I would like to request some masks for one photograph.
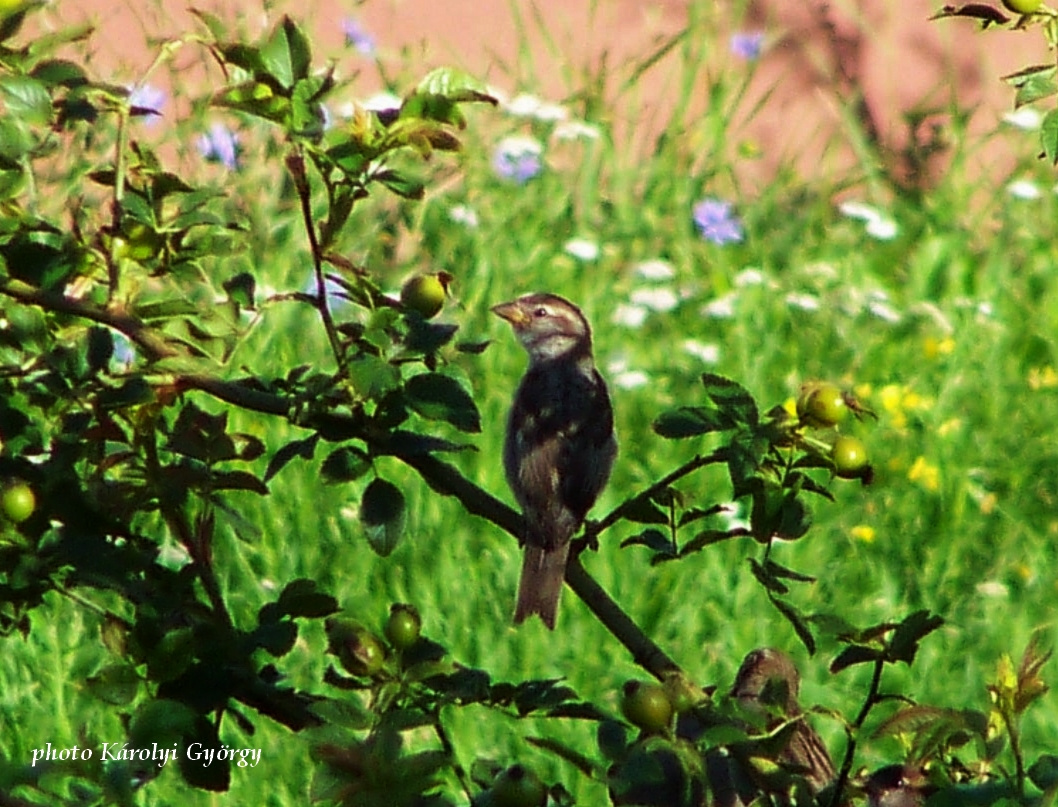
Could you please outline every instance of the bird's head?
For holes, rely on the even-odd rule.
[[[534,293],[491,307],[493,312],[510,323],[519,340],[530,356],[531,363],[540,363],[562,358],[591,357],[591,333],[589,325],[579,308],[565,299],[556,295],[544,293]]]

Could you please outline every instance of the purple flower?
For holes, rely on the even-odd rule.
[[[240,149],[237,135],[224,125],[220,123],[215,123],[211,125],[209,133],[200,135],[197,141],[197,148],[205,159],[221,163],[231,170],[237,169]]]
[[[738,32],[731,35],[730,42],[730,50],[733,55],[746,61],[754,61],[759,58],[762,48],[764,37],[763,32],[755,31],[751,32]]]
[[[706,240],[718,245],[741,242],[744,238],[744,232],[742,222],[733,213],[731,203],[711,198],[706,198],[693,207],[693,219],[702,237]]]
[[[494,151],[492,163],[496,174],[502,178],[514,181],[518,184],[523,184],[541,172],[542,166],[542,145],[534,138],[522,136],[511,136],[500,141]]]
[[[140,114],[149,115],[148,123],[154,122],[162,113],[161,111],[167,100],[167,95],[165,91],[148,84],[144,84],[131,87],[128,99],[130,106],[140,109]]]
[[[341,24],[341,28],[344,34],[346,44],[351,46],[364,55],[370,56],[375,53],[376,47],[374,40],[361,26],[359,22],[354,18],[344,18]]]

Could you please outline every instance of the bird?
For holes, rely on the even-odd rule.
[[[798,701],[800,682],[800,675],[792,659],[783,652],[773,648],[759,648],[750,652],[744,659],[738,671],[730,694],[748,712],[770,716],[766,724],[768,730],[774,730],[785,722],[796,721],[788,738],[775,759],[781,766],[804,778],[814,796],[835,780],[836,774],[832,760],[819,735],[805,719]]]
[[[867,794],[869,807],[921,807],[929,796],[936,792],[937,787],[930,782],[925,773],[919,766],[895,764],[877,770],[867,779],[864,789]]]
[[[505,477],[524,515],[523,559],[514,618],[516,626],[535,613],[549,629],[554,629],[571,539],[607,483],[617,452],[613,412],[607,385],[593,362],[591,327],[579,307],[554,293],[531,293],[492,307],[491,311],[509,323],[530,360],[513,398],[507,421],[503,454]]]

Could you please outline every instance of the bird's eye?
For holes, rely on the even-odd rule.
[[[548,315],[548,311],[546,307],[540,306],[534,310],[533,315],[538,318],[544,317]]]

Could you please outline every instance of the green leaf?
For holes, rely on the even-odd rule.
[[[307,77],[311,61],[311,56],[309,42],[303,33],[289,16],[284,16],[268,41],[260,48],[260,57],[263,68],[285,89],[291,90],[296,82]]]
[[[392,191],[403,198],[415,200],[422,199],[425,192],[425,184],[420,180],[412,178],[394,170],[387,169],[372,174],[371,179],[379,182]]]
[[[298,457],[308,460],[313,458],[316,446],[320,439],[319,434],[314,434],[306,438],[290,442],[278,450],[270,460],[264,478],[266,483],[272,479],[286,464]]]
[[[41,62],[35,66],[31,73],[33,77],[48,86],[78,87],[88,83],[87,75],[81,66],[71,61],[60,59],[49,59]]]
[[[276,604],[278,611],[282,613],[293,617],[320,618],[339,611],[339,607],[336,599],[331,595],[319,590],[315,581],[305,578],[299,578],[288,584],[283,590]]]
[[[723,421],[716,410],[708,409],[701,407],[683,406],[663,413],[652,423],[652,428],[658,435],[668,439],[679,439],[696,436],[724,429],[728,427]]]
[[[701,378],[707,396],[715,403],[724,419],[734,424],[756,425],[759,421],[759,415],[756,403],[748,391],[735,381],[712,373],[704,373]]]
[[[406,522],[405,500],[402,493],[395,485],[381,478],[375,478],[365,489],[361,502],[360,519],[366,533],[369,544],[376,553],[383,557],[388,556],[397,546],[403,533]]]
[[[649,528],[638,534],[630,537],[623,540],[620,545],[621,548],[640,545],[645,546],[657,552],[672,556],[673,554],[673,547],[671,539],[667,534],[655,528]]]
[[[497,106],[498,100],[490,95],[485,84],[467,72],[452,68],[439,68],[432,71],[423,78],[415,89],[415,94],[421,94],[439,96],[455,102],[485,102]]]
[[[332,451],[324,461],[321,467],[322,480],[327,484],[337,484],[352,481],[359,478],[371,468],[371,460],[369,455],[361,449],[351,446],[343,446]]]
[[[378,400],[398,386],[400,381],[400,375],[398,369],[379,357],[367,355],[356,359],[349,364],[348,369],[349,377],[355,391],[364,398],[370,400]]]
[[[770,601],[791,625],[811,656],[816,652],[816,643],[806,620],[799,610],[790,604],[779,599],[769,594]]]
[[[87,689],[92,695],[109,704],[117,706],[127,705],[133,701],[138,693],[141,683],[141,679],[133,665],[124,663],[117,663],[106,666],[86,681]]]
[[[425,373],[413,377],[406,382],[405,389],[409,406],[420,415],[429,419],[446,421],[462,431],[474,433],[481,431],[480,416],[473,399],[454,378],[438,373]]]
[[[45,126],[50,123],[52,114],[51,98],[42,82],[27,76],[8,76],[0,81],[0,92],[5,102],[6,109],[5,114],[15,116],[35,126]]]
[[[1058,109],[1051,109],[1045,115],[1041,123],[1040,136],[1041,144],[1047,159],[1051,165],[1058,165]]]
[[[728,530],[718,530],[712,529],[701,531],[692,539],[684,544],[680,549],[680,557],[685,556],[701,550],[708,546],[730,539],[749,536],[750,532],[743,528],[733,528]]]
[[[276,658],[287,654],[295,645],[298,633],[297,625],[293,621],[286,620],[260,625],[251,632],[250,636],[255,645],[265,650]]]
[[[1058,756],[1051,754],[1042,754],[1029,768],[1027,773],[1032,782],[1042,791],[1054,791],[1058,786]]]
[[[944,621],[941,617],[933,615],[927,610],[923,609],[915,612],[906,617],[896,628],[889,644],[888,658],[893,661],[902,661],[911,666],[917,652],[919,643],[923,638],[943,625]]]
[[[829,671],[835,674],[849,667],[860,664],[877,662],[882,656],[881,650],[861,645],[850,645],[843,649],[829,666]]]

